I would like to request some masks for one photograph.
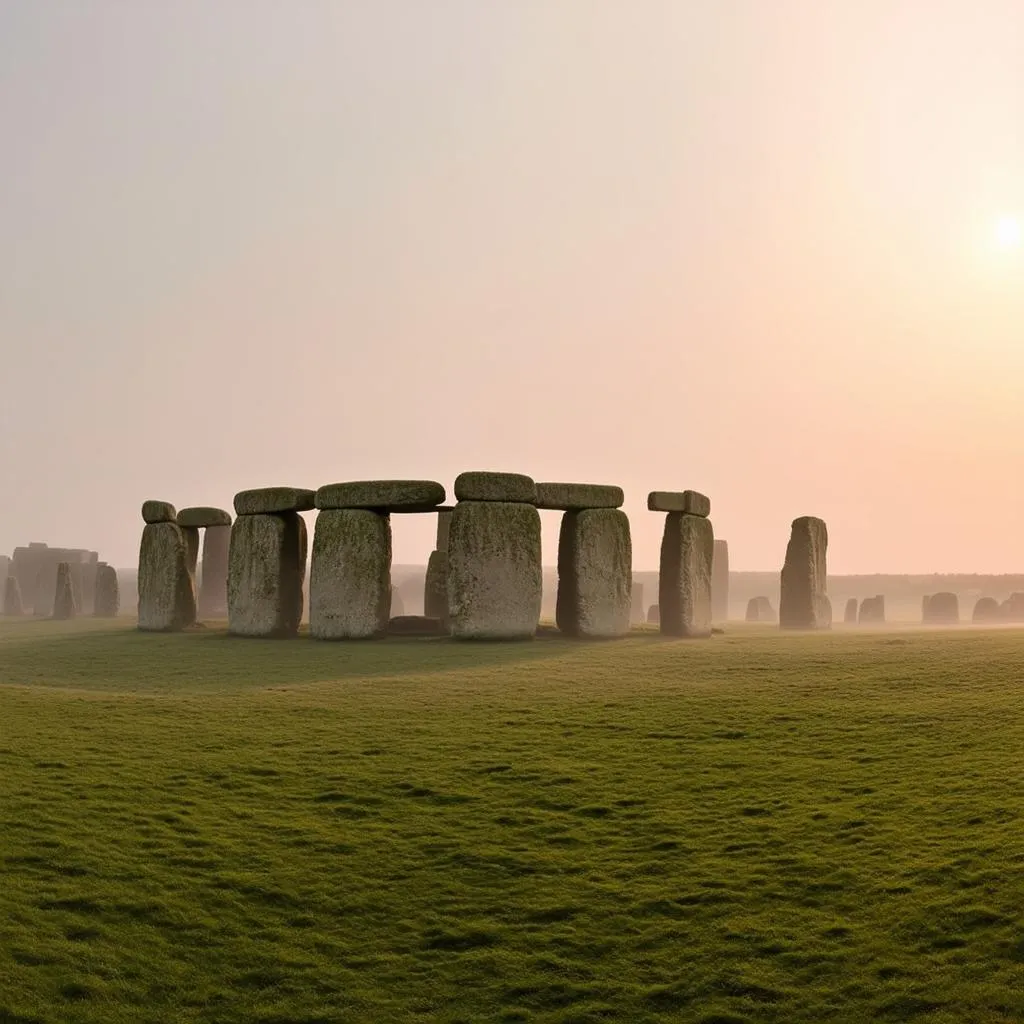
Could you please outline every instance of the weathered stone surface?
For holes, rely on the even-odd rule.
[[[594,508],[567,512],[562,516],[558,552],[558,585],[556,605],[556,624],[565,635],[583,638],[609,638],[629,633],[632,583],[631,537],[628,516],[617,508]]]
[[[714,546],[711,587],[712,591],[712,623],[724,623],[728,621],[729,609],[729,562],[728,541],[715,539]]]
[[[982,597],[975,604],[972,615],[972,621],[976,623],[995,623],[1004,621],[1004,614],[1001,605],[996,599],[989,597]]]
[[[224,510],[212,507],[189,507],[181,510],[177,513],[176,520],[179,526],[197,528],[220,527],[230,526],[232,522],[231,514]]]
[[[179,524],[186,546],[187,564],[194,581],[195,579],[198,560],[200,541],[200,537],[199,528],[183,526]]]
[[[392,585],[390,589],[390,595],[389,618],[396,617],[405,617],[405,608],[403,599],[399,590]]]
[[[273,514],[241,514],[232,525],[228,561],[228,629],[231,634],[248,637],[281,638],[295,636],[302,617],[305,558],[305,524],[295,511]]]
[[[631,604],[630,619],[631,623],[641,624],[645,619],[644,602],[644,584],[633,580],[631,584],[631,591],[630,606]]]
[[[882,624],[886,622],[885,609],[885,600],[883,595],[863,599],[861,603],[857,620],[862,624]]]
[[[194,580],[188,568],[187,546],[181,529],[173,522],[164,522],[144,526],[140,548],[138,586],[138,629],[145,631],[178,631],[194,624],[196,615]]]
[[[234,495],[234,508],[237,515],[276,514],[313,510],[315,494],[314,490],[290,487],[272,487],[246,490]]]
[[[458,501],[517,503],[535,504],[537,497],[536,484],[532,478],[521,474],[475,471],[461,473],[455,480],[454,489],[455,496]]]
[[[3,607],[3,614],[6,616],[22,616],[24,613],[20,587],[17,579],[13,574],[6,577],[5,585]]]
[[[429,555],[424,586],[424,616],[438,620],[447,626],[448,618],[448,601],[447,590],[448,568],[448,550],[435,550]]]
[[[826,524],[817,517],[800,517],[793,521],[784,565],[781,574],[781,595],[779,617],[781,628],[810,629],[827,628],[831,624],[830,603],[826,622],[825,604],[822,600],[826,593],[826,559],[828,538]]]
[[[578,511],[590,509],[619,509],[624,502],[624,493],[621,487],[606,485],[549,482],[537,482],[536,487],[536,504],[538,508],[551,510]]]
[[[142,506],[142,518],[146,524],[152,524],[176,521],[176,511],[174,506],[168,502],[156,500],[145,500]]]
[[[539,513],[532,505],[497,501],[462,501],[455,508],[451,521],[448,554],[448,603],[452,635],[460,639],[510,639],[533,637],[538,624],[542,597],[541,530]]]
[[[648,496],[648,510],[670,513],[682,513],[694,516],[703,517],[710,517],[710,498],[698,492],[690,490],[679,492],[664,492],[658,491],[650,492]]]
[[[330,640],[369,638],[382,635],[386,629],[392,598],[390,575],[391,561],[391,530],[388,516],[364,509],[325,509],[319,513],[315,525],[310,583],[310,634],[317,639]]]
[[[658,604],[653,604],[648,608],[646,620],[648,624],[656,625],[660,624],[660,608]]]
[[[198,612],[200,619],[223,619],[227,617],[227,581],[231,526],[208,526],[204,531],[202,549],[201,578],[199,586]]]
[[[330,484],[319,487],[315,495],[315,504],[318,509],[366,509],[382,511],[429,511],[444,502],[446,496],[444,486],[438,482],[423,480],[384,480],[380,481],[356,481]]]
[[[701,516],[673,512],[667,515],[661,548],[659,587],[660,631],[664,635],[680,637],[705,638],[711,636],[711,576],[714,544],[713,529],[710,520]]]
[[[406,636],[442,636],[447,635],[447,629],[439,619],[427,616],[406,615],[392,617],[389,621],[387,627],[387,635]]]
[[[849,597],[846,602],[844,612],[844,623],[849,624],[856,624],[858,620],[858,601],[856,597]]]
[[[959,624],[960,619],[958,598],[956,594],[948,592],[940,592],[930,597],[927,610],[927,620],[930,624],[945,625]]]
[[[54,620],[68,620],[76,617],[79,610],[79,604],[77,600],[71,576],[70,566],[69,562],[60,562],[57,566],[57,573],[53,615]]]
[[[452,511],[452,507],[445,507],[438,510],[438,515],[436,531],[436,535],[435,550],[442,552],[447,552]]]
[[[94,607],[93,614],[97,617],[115,617],[119,614],[120,602],[118,577],[115,569],[111,566],[104,564],[98,567],[96,577]]]
[[[749,599],[746,610],[746,621],[756,623],[773,623],[777,621],[776,612],[769,599],[764,595]]]

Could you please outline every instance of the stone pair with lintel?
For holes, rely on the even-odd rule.
[[[691,489],[679,492],[654,491],[648,495],[648,510],[666,513],[660,557],[659,590],[659,617],[661,634],[674,637],[708,638],[712,631],[712,574],[714,555],[714,538],[710,515],[710,498]]]

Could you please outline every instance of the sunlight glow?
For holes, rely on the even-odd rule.
[[[997,221],[994,230],[994,242],[1000,249],[1007,250],[1019,248],[1024,240],[1024,228],[1020,219],[1014,216],[1004,216]]]

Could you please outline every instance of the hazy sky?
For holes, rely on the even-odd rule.
[[[1017,0],[319,0],[0,0],[0,552],[31,540],[95,548],[118,566],[136,562],[143,498],[228,506],[239,488],[395,476],[451,480],[463,469],[506,469],[545,479],[618,483],[626,489],[637,569],[656,567],[662,517],[644,510],[647,490],[696,488],[711,495],[716,534],[729,540],[734,569],[777,569],[793,516],[816,513],[828,521],[832,572],[1024,571],[1024,252],[993,245],[994,224],[1024,211],[1024,4]],[[395,561],[426,561],[434,523],[410,516],[395,521]],[[554,563],[557,516],[545,516],[545,562]]]

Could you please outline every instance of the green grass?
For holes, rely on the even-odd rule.
[[[168,637],[83,621],[0,623],[0,1022],[515,1022],[1018,1022],[1024,1019],[1024,791],[1019,778],[1024,736],[1024,633],[1004,630],[798,636],[738,627],[707,642],[663,642],[653,635],[593,646],[548,639],[525,644],[459,645],[444,641],[329,644],[235,640],[215,630]]]

